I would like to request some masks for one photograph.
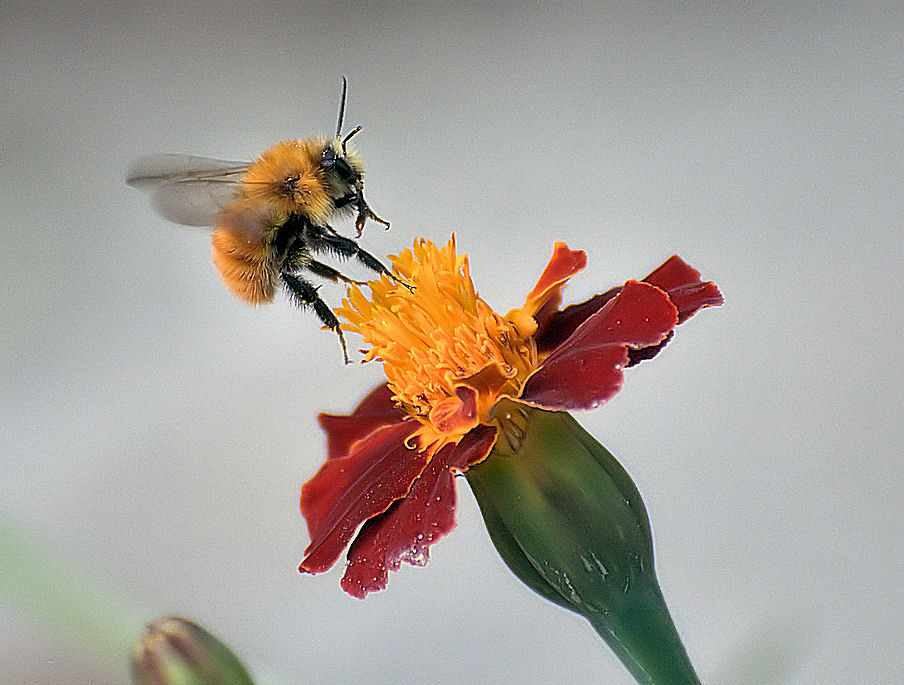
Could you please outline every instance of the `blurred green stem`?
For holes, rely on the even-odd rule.
[[[60,557],[34,541],[34,536],[14,524],[4,515],[0,515],[0,592],[8,596],[41,624],[51,628],[72,652],[88,655],[87,661],[114,674],[124,674],[128,655],[144,621],[141,616],[126,609],[124,603],[111,598],[109,592],[100,592],[84,573],[61,561]]]

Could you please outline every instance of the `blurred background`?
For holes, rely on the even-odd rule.
[[[379,366],[344,366],[335,337],[283,301],[254,310],[227,292],[211,263],[207,233],[166,223],[123,178],[131,159],[163,150],[248,160],[281,139],[333,131],[343,74],[350,80],[346,126],[364,125],[356,142],[367,167],[368,200],[393,229],[370,225],[360,244],[377,256],[398,252],[420,234],[440,243],[455,230],[482,296],[501,313],[521,304],[559,239],[589,252],[589,266],[565,291],[573,302],[648,272],[676,252],[721,286],[727,305],[700,313],[654,362],[632,369],[620,396],[578,419],[620,459],[643,493],[653,526],[660,581],[691,658],[706,683],[891,683],[901,679],[902,401],[900,284],[904,275],[904,86],[904,10],[898,3],[665,3],[564,5],[541,3],[405,4],[135,3],[1,4],[0,180],[3,241],[0,310],[0,518],[50,555],[39,571],[63,594],[84,592],[71,578],[82,578],[115,607],[126,646],[150,619],[175,611],[199,621],[231,645],[263,683],[632,682],[586,621],[532,595],[499,561],[463,480],[457,530],[434,547],[426,569],[403,567],[384,591],[356,601],[340,590],[341,565],[319,577],[296,573],[308,538],[297,505],[300,484],[317,470],[326,452],[316,413],[348,411],[382,376]],[[16,684],[126,682],[128,661],[108,662],[76,639],[104,628],[87,624],[63,632],[0,586],[0,680]],[[320,292],[335,307],[342,290],[329,284]],[[4,552],[0,569],[24,558]]]

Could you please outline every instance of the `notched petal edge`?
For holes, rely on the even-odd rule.
[[[623,371],[629,360],[629,351],[659,344],[667,337],[678,321],[677,309],[663,290],[650,284],[636,281],[628,281],[618,294],[583,322],[566,341],[553,350],[533,375],[528,378],[518,399],[529,404],[547,409],[558,410],[591,409],[608,400],[620,390],[623,382]]]
[[[406,412],[396,406],[392,399],[392,392],[385,383],[374,389],[361,401],[350,415],[340,415],[321,413],[318,417],[318,422],[327,435],[327,459],[347,456],[353,443],[366,436],[375,429],[383,425],[396,422],[406,417]]]
[[[528,293],[523,308],[511,310],[504,318],[514,324],[521,335],[531,335],[539,324],[558,310],[561,300],[561,291],[570,278],[585,268],[587,263],[586,253],[582,250],[570,250],[565,243],[556,241],[553,254],[533,289]]]
[[[426,564],[429,554],[429,547],[454,528],[457,502],[454,474],[486,458],[495,443],[496,428],[482,425],[469,432],[457,445],[449,444],[436,454],[413,485],[405,498],[395,502],[388,510],[366,522],[349,549],[347,567],[341,582],[342,589],[358,599],[373,591],[384,589],[388,582],[388,571],[397,571],[403,561],[418,566]]]
[[[327,460],[318,472],[303,486],[301,496],[301,510],[306,520],[311,540],[299,570],[314,573],[325,571],[333,565],[363,522],[387,510],[393,502],[406,496],[414,482],[423,471],[429,460],[427,453],[405,447],[405,441],[413,430],[410,422],[403,421],[378,428],[354,444],[348,456]]]

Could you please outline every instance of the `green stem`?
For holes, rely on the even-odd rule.
[[[583,613],[596,631],[605,641],[640,685],[700,685],[700,681],[695,672],[668,611],[658,585],[654,582],[642,590],[635,589],[631,603],[621,608],[617,615],[591,612]]]

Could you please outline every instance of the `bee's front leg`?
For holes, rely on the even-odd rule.
[[[355,237],[360,237],[363,231],[367,219],[372,219],[377,222],[384,225],[387,230],[390,228],[390,223],[377,216],[370,208],[367,204],[364,198],[363,187],[363,181],[359,179],[356,183],[356,187],[358,216],[355,224],[357,233]]]

